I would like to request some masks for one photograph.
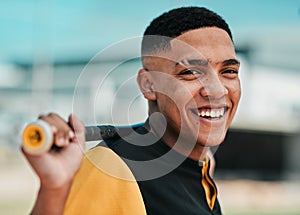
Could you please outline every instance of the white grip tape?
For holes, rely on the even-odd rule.
[[[36,121],[31,123],[26,126],[23,132],[22,143],[23,148],[28,154],[35,155],[40,155],[44,153],[49,151],[53,143],[53,134],[51,128],[48,123],[42,120],[38,120]]]

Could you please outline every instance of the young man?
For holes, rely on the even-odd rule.
[[[32,156],[24,153],[26,157],[40,178],[41,184],[38,196],[32,214],[155,214],[222,214],[217,198],[217,189],[209,174],[210,166],[208,153],[209,147],[218,145],[223,141],[229,126],[235,114],[240,97],[240,84],[238,76],[239,65],[228,25],[220,16],[204,8],[187,7],[172,10],[153,20],[144,33],[142,45],[142,58],[143,68],[139,71],[137,80],[144,97],[148,100],[149,118],[144,125],[125,137],[118,137],[107,140],[83,155],[81,148],[84,144],[84,126],[74,115],[70,115],[68,123],[55,114],[39,117],[51,125],[55,139],[54,144],[64,148],[57,152],[52,151],[40,156]]]

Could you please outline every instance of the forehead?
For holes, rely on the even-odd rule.
[[[202,28],[189,31],[171,40],[170,41],[170,47],[166,50],[158,52],[151,57],[146,57],[143,59],[143,63],[146,68],[153,71],[157,70],[164,71],[164,68],[168,67],[171,71],[177,62],[185,61],[187,59],[200,59],[205,61],[211,64],[216,64],[220,62],[223,62],[229,59],[236,59],[235,50],[232,41],[227,32],[219,28],[213,27],[208,27],[206,28]]]
[[[188,58],[198,59],[203,59],[207,60],[212,63],[215,62],[220,62],[229,59],[236,58],[236,56],[233,44],[227,32],[219,28],[213,27],[208,27],[189,31],[177,37],[170,41],[171,51],[172,58],[177,61]]]

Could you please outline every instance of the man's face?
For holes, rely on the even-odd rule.
[[[167,126],[164,138],[166,142],[174,142],[178,136],[183,135],[187,141],[193,136],[195,141],[202,146],[212,146],[220,144],[224,139],[227,130],[236,112],[240,96],[240,82],[238,77],[239,63],[235,53],[233,44],[229,36],[224,30],[213,27],[208,27],[189,31],[177,37],[170,42],[171,50],[167,51],[168,59],[165,57],[157,59],[149,66],[151,71],[157,71],[152,73],[154,89],[156,94],[155,107],[149,110],[153,112],[158,111],[163,114],[167,122]]]

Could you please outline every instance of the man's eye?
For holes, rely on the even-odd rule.
[[[179,76],[186,77],[184,78],[188,77],[193,78],[198,77],[204,74],[205,73],[201,71],[196,69],[187,69],[179,73]]]
[[[233,78],[237,77],[238,73],[238,71],[231,69],[226,69],[228,70],[225,70],[222,72],[222,76],[223,74],[224,76],[229,78]]]

